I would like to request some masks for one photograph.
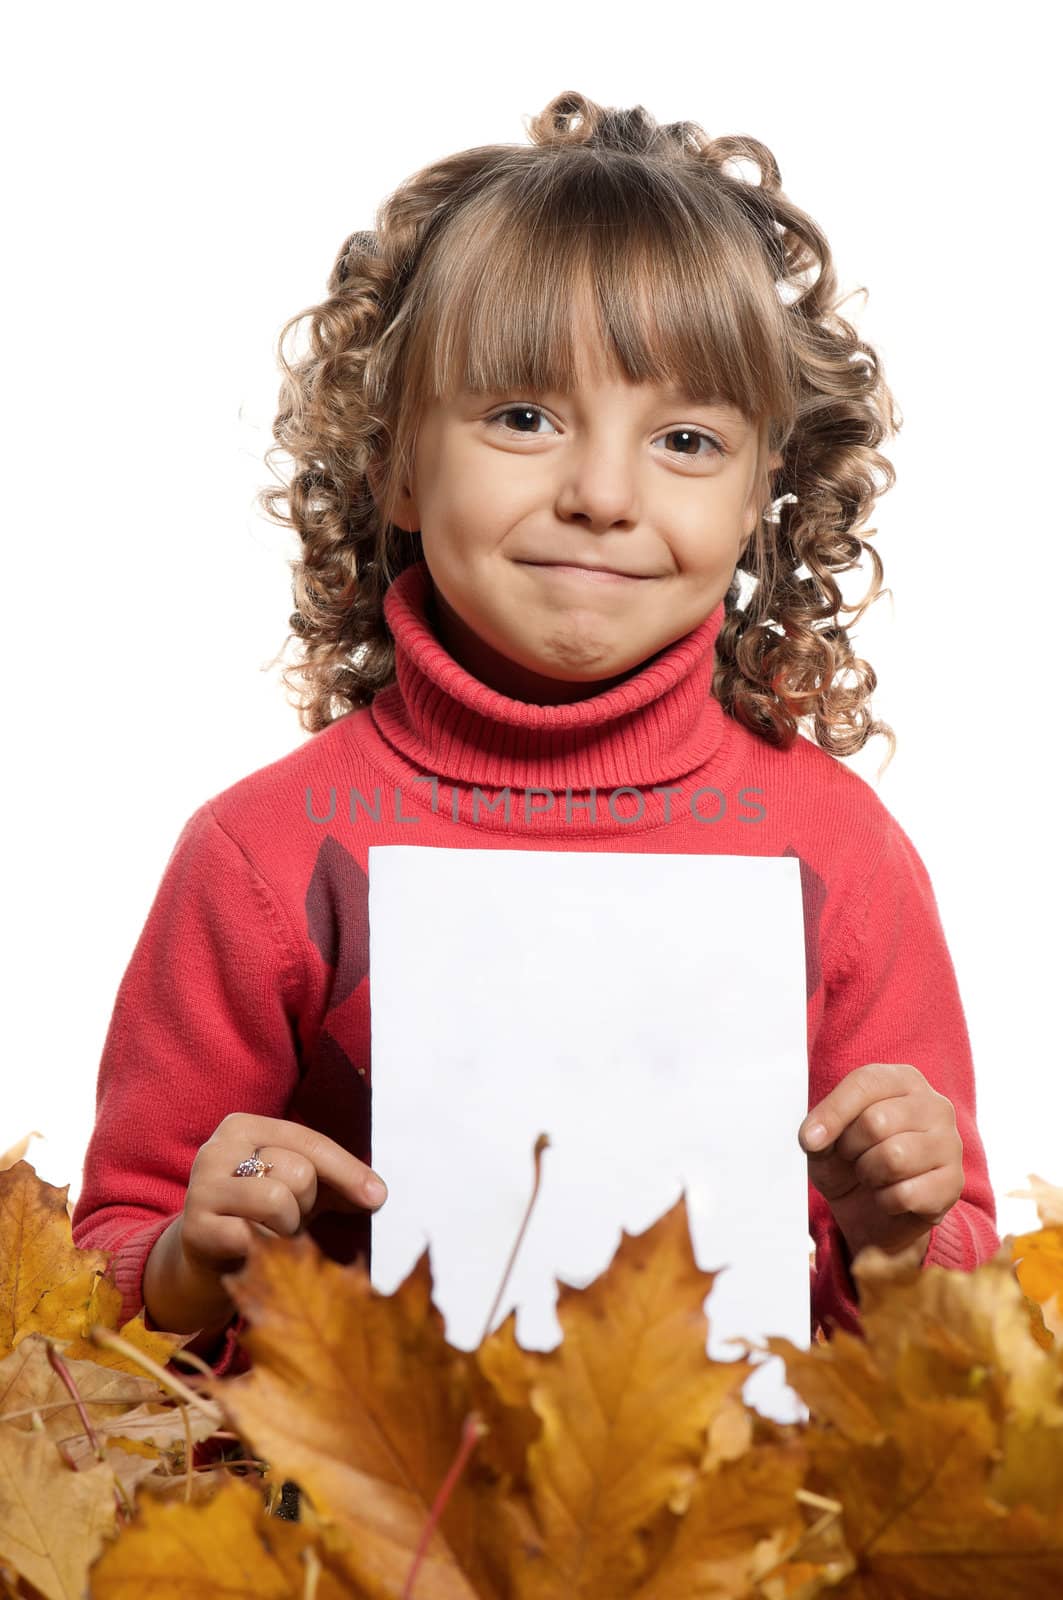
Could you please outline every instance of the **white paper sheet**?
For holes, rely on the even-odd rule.
[[[518,1341],[527,1348],[550,1349],[559,1342],[555,1278],[584,1287],[607,1267],[625,1231],[642,1233],[685,1192],[698,1266],[721,1272],[706,1302],[711,1357],[732,1362],[741,1352],[726,1340],[782,1334],[805,1349],[810,1344],[807,1164],[796,1137],[808,1105],[804,930],[797,858],[374,846],[368,850],[374,1166],[389,1185],[389,1199],[373,1221],[372,1282],[392,1294],[428,1243],[436,1293],[451,1343],[466,1350],[477,1346],[532,1191],[534,1139],[548,1133],[540,1194],[494,1327],[516,1305]],[[742,1391],[746,1403],[781,1422],[807,1418],[778,1358],[765,1357]]]

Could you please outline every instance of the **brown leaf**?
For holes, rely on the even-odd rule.
[[[53,1441],[47,1436],[8,1425],[0,1428],[0,1557],[49,1600],[82,1600],[86,1568],[98,1553],[115,1522],[114,1477],[108,1465],[100,1463],[85,1471],[73,1472],[64,1464]]]
[[[83,1402],[85,1413],[105,1452],[105,1460],[128,1495],[151,1474],[172,1472],[187,1456],[189,1433],[194,1444],[212,1435],[216,1424],[192,1408],[187,1415],[188,1433],[179,1407],[170,1402],[152,1380],[133,1377],[90,1361],[73,1360],[64,1354],[64,1362]],[[74,1400],[47,1358],[47,1340],[33,1333],[25,1338],[0,1364],[0,1422],[29,1431],[37,1427],[61,1446],[70,1462],[78,1471],[92,1467],[97,1459]]]
[[[66,1345],[64,1352],[67,1358],[93,1360],[100,1365],[140,1375],[144,1370],[123,1352],[93,1343],[86,1335],[95,1323],[110,1330],[120,1332],[122,1338],[164,1368],[175,1352],[193,1339],[195,1334],[180,1335],[147,1329],[143,1308],[119,1329],[117,1321],[121,1308],[121,1293],[108,1277],[97,1278],[85,1315],[83,1332]]]
[[[67,1441],[83,1433],[82,1424],[73,1398],[47,1358],[47,1339],[32,1333],[0,1362],[0,1421],[25,1429],[33,1428],[32,1411],[38,1410],[45,1433],[54,1440]],[[64,1352],[63,1358],[81,1396],[88,1418],[96,1430],[109,1430],[118,1419],[161,1395],[153,1381],[124,1374],[88,1361],[71,1360]]]
[[[67,1339],[81,1334],[97,1278],[106,1270],[110,1257],[100,1251],[80,1251],[73,1245],[66,1199],[69,1185],[60,1189],[41,1181],[30,1164],[20,1161],[0,1175],[0,1356],[4,1355],[32,1330]]]
[[[623,1235],[610,1268],[584,1290],[560,1284],[557,1313],[564,1337],[557,1349],[544,1353],[522,1351],[510,1333],[487,1340],[478,1353],[478,1363],[509,1405],[526,1403],[542,1423],[541,1434],[527,1449],[527,1484],[538,1539],[529,1551],[526,1528],[514,1554],[516,1593],[527,1597],[626,1593],[645,1571],[646,1555],[636,1536],[667,1503],[686,1497],[707,1442],[708,1426],[754,1370],[753,1362],[712,1362],[706,1355],[708,1323],[702,1306],[717,1274],[699,1269],[691,1248],[685,1197],[640,1236]]]
[[[139,1375],[141,1370],[124,1354],[94,1345],[86,1336],[95,1323],[116,1331],[122,1295],[106,1273],[111,1258],[105,1251],[81,1251],[73,1243],[66,1197],[69,1185],[59,1189],[42,1181],[30,1164],[20,1161],[0,1175],[0,1357],[33,1332],[63,1342],[66,1359],[95,1361],[99,1365]],[[142,1310],[121,1329],[122,1336],[162,1366],[192,1337],[147,1330]]]
[[[123,1413],[97,1430],[100,1435],[112,1438],[117,1442],[139,1447],[150,1445],[158,1452],[177,1450],[182,1454],[186,1452],[188,1436],[194,1445],[212,1436],[216,1426],[214,1422],[191,1406],[148,1404]]]
[[[243,1271],[224,1280],[238,1308],[252,1325],[242,1336],[254,1363],[251,1372],[215,1384],[211,1390],[258,1455],[270,1462],[276,1474],[294,1479],[309,1495],[320,1515],[339,1522],[352,1541],[351,1573],[372,1595],[400,1593],[433,1501],[458,1449],[465,1417],[471,1409],[471,1357],[445,1344],[442,1316],[431,1302],[431,1276],[426,1253],[392,1297],[378,1295],[361,1265],[342,1267],[324,1258],[308,1234],[287,1238],[255,1236]],[[462,1478],[429,1545],[419,1577],[418,1592],[435,1600],[467,1600],[490,1591],[481,1569],[475,1534],[479,1517],[490,1515],[489,1496],[475,1496],[468,1473]]]
[[[766,1343],[785,1363],[789,1381],[808,1404],[813,1422],[806,1437],[817,1486],[842,1501],[844,1534],[870,1595],[934,1594],[935,1600],[967,1600],[970,1594],[1058,1595],[1063,1584],[1063,1410],[1060,1403],[1061,1368],[1056,1353],[1043,1351],[1032,1337],[1022,1295],[1004,1251],[972,1272],[906,1264],[869,1249],[853,1262],[862,1302],[863,1339],[838,1331],[829,1343],[804,1352],[776,1337]]]
[[[148,1593],[156,1600],[230,1600],[238,1596],[254,1600],[294,1600],[304,1594],[314,1594],[317,1600],[365,1600],[365,1592],[340,1579],[323,1558],[312,1532],[268,1514],[259,1488],[231,1477],[210,1500],[194,1505],[163,1502],[145,1494],[138,1497],[136,1517],[102,1553],[90,1572],[90,1600],[143,1600]],[[316,1569],[316,1587],[308,1586],[306,1577]]]
[[[786,1562],[786,1552],[799,1544],[806,1529],[796,1494],[805,1482],[808,1455],[800,1439],[791,1439],[786,1446],[770,1446],[744,1455],[698,1478],[688,1508],[681,1518],[672,1517],[673,1536],[665,1551],[658,1556],[651,1576],[636,1592],[636,1600],[717,1600],[721,1597],[753,1595],[757,1577]],[[816,1570],[807,1560],[798,1569],[806,1581]]]

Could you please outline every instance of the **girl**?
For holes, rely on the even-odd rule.
[[[296,464],[288,487],[262,491],[264,507],[300,535],[291,626],[301,657],[284,675],[313,739],[201,805],[181,832],[118,994],[100,1068],[96,1119],[73,1223],[77,1244],[110,1250],[126,1316],[144,1306],[150,1325],[188,1332],[220,1373],[247,1363],[221,1275],[240,1266],[255,1227],[289,1235],[304,1227],[340,1262],[368,1255],[370,1216],[387,1191],[371,1169],[367,849],[374,844],[789,855],[799,858],[805,926],[811,1115],[796,1134],[808,1156],[814,1326],[860,1328],[850,1261],[863,1246],[919,1247],[924,1263],[971,1269],[999,1248],[964,1014],[927,872],[912,843],[869,786],[838,760],[891,730],[868,715],[875,673],[854,655],[841,613],[861,614],[881,590],[882,563],[857,530],[894,471],[876,447],[899,424],[875,353],[835,311],[836,278],[824,233],[784,195],[773,155],[754,138],[710,139],[692,122],[658,126],[642,107],[618,112],[565,92],[529,123],[530,145],[474,147],[416,172],[379,208],[376,232],[348,238],[311,320],[310,352],[285,370],[274,437]],[[844,604],[835,579],[869,552],[876,577],[861,607]]]

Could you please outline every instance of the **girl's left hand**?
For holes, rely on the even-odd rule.
[[[854,1069],[809,1113],[799,1129],[799,1141],[808,1156],[809,1181],[825,1197],[853,1257],[870,1243],[893,1253],[923,1238],[925,1251],[931,1228],[940,1222],[960,1196],[964,1187],[963,1148],[951,1100],[934,1090],[922,1074],[911,1065],[872,1063]],[[807,1141],[810,1129],[819,1122],[827,1131],[814,1150]]]

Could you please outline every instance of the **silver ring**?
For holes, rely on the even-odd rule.
[[[242,1161],[234,1170],[233,1176],[244,1177],[250,1176],[262,1177],[273,1168],[273,1162],[263,1162],[259,1155],[259,1147],[255,1147],[251,1157]]]

